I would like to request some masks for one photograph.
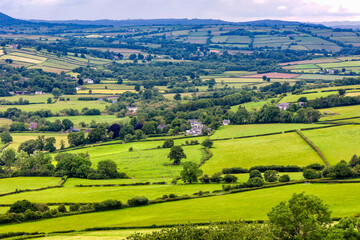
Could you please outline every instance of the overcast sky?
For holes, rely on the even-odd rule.
[[[336,21],[342,21],[351,20],[360,21],[360,0],[0,0],[0,11],[13,17],[23,19],[65,20],[78,19],[86,20],[107,19],[137,19],[141,18],[145,19],[160,18],[188,18],[219,19],[231,21],[243,21],[259,19],[271,19],[296,20],[305,22]]]

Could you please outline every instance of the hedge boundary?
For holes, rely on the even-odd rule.
[[[41,191],[49,189],[57,188],[61,188],[64,186],[62,185],[58,185],[54,186],[51,186],[39,188],[33,189],[27,189],[17,190],[12,192],[4,193],[0,194],[0,197],[16,194],[22,193],[25,192],[32,192]]]
[[[312,148],[313,148],[322,159],[324,162],[326,166],[330,166],[329,162],[327,160],[323,154],[317,146],[308,138],[305,135],[304,136],[300,130],[296,130],[297,134]]]

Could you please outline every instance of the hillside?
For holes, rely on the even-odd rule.
[[[16,19],[9,16],[0,12],[0,25],[13,25],[26,23],[26,21]]]

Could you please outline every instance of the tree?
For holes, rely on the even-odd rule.
[[[359,158],[356,154],[354,155],[353,156],[350,161],[349,164],[350,167],[355,167],[355,166],[360,164],[360,156]]]
[[[53,88],[52,92],[52,96],[53,95],[55,99],[58,99],[62,94],[60,89],[58,88]]]
[[[57,162],[55,175],[59,176],[63,176],[67,175],[69,177],[87,178],[87,177],[91,171],[91,162],[85,154],[75,154],[65,153],[61,153],[57,155],[56,155],[55,159]]]
[[[9,212],[12,213],[23,213],[27,210],[36,211],[36,204],[31,202],[27,200],[19,200],[21,201],[17,201],[11,205]]]
[[[340,96],[344,96],[346,92],[346,89],[339,89],[338,92]]]
[[[105,124],[98,124],[96,128],[91,130],[89,134],[88,133],[87,141],[90,143],[95,143],[99,141],[105,141],[107,137],[106,133],[107,133]]]
[[[267,80],[267,76],[265,75],[263,75],[262,78],[263,81],[266,81]]]
[[[173,98],[174,98],[174,100],[180,101],[182,97],[181,98],[181,94],[177,93],[176,93]]]
[[[52,103],[52,100],[50,96],[47,100],[48,105],[49,104]]]
[[[172,161],[174,165],[179,165],[181,161],[181,159],[185,158],[186,160],[186,154],[184,152],[183,148],[180,146],[173,146],[170,151],[167,157]]]
[[[265,181],[270,182],[276,182],[278,179],[278,171],[274,170],[267,170],[266,172],[265,170],[264,177]]]
[[[290,176],[287,174],[283,174],[285,175],[281,175],[278,180],[280,181],[278,182],[289,182],[290,180]]]
[[[86,143],[85,136],[85,132],[83,131],[79,131],[81,132],[73,132],[69,133],[68,138],[68,142],[70,146],[77,146],[82,145]]]
[[[215,183],[219,183],[224,179],[221,177],[221,173],[219,171],[218,173],[214,173],[210,178],[210,182]]]
[[[135,91],[139,92],[140,91],[140,87],[141,87],[139,84],[135,84],[135,88],[134,86]]]
[[[252,177],[254,178],[249,178],[249,180],[247,182],[248,186],[251,187],[260,187],[264,185],[264,180],[262,178],[258,177]]]
[[[238,178],[235,176],[230,174],[226,174],[223,179],[225,181],[223,182],[230,183],[234,183],[236,182]]]
[[[117,82],[117,84],[122,84],[123,83],[123,79],[120,77],[118,77]]]
[[[253,178],[258,177],[262,179],[262,176],[260,171],[255,169],[255,170],[250,171],[249,176],[249,178]]]
[[[201,144],[204,148],[211,148],[213,145],[213,141],[209,138],[208,138],[204,140]]]
[[[172,148],[174,145],[174,141],[171,139],[166,139],[163,144],[162,147],[165,148]]]
[[[323,203],[322,200],[315,196],[311,195],[306,195],[303,193],[297,194],[295,193],[288,202],[282,202],[273,208],[268,214],[271,226],[275,235],[281,239],[321,239],[321,235],[326,229],[326,225],[331,222],[331,212],[328,206]]]
[[[55,145],[56,141],[55,137],[48,137],[50,138],[46,138],[45,141],[44,150],[47,151],[52,152],[56,151],[56,149]]]
[[[183,169],[180,174],[184,182],[187,182],[191,184],[193,182],[197,182],[199,177],[201,176],[203,172],[195,163],[191,162],[187,162],[183,163]]]
[[[68,119],[63,119],[62,122],[63,127],[64,125],[64,129],[65,131],[69,129],[74,126],[74,125],[72,121]]]
[[[5,144],[9,143],[13,141],[13,139],[9,132],[10,131],[5,131],[0,134],[1,142],[3,142]]]
[[[14,149],[10,148],[7,148],[3,150],[0,156],[0,159],[3,164],[9,169],[15,161],[16,159],[16,153]]]
[[[29,155],[35,153],[33,152],[39,149],[38,143],[39,142],[33,139],[30,140],[26,141],[21,143],[18,149],[18,152],[24,151],[25,152],[29,154]]]
[[[339,179],[349,178],[352,177],[353,174],[350,167],[349,168],[348,164],[343,160],[331,168],[331,170],[332,174],[330,175],[332,178]]]
[[[317,172],[313,169],[305,169],[303,172],[303,177],[306,179],[315,179],[319,177]]]
[[[117,164],[112,160],[101,160],[103,161],[99,161],[97,165],[97,172],[100,174],[105,176],[105,178],[115,178],[119,177],[119,175],[117,171]]]

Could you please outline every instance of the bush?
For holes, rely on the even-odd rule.
[[[230,183],[235,183],[238,179],[236,176],[228,174],[226,174],[223,179],[225,181],[223,182]]]
[[[63,213],[67,212],[67,210],[64,204],[61,204],[58,208],[58,212]]]
[[[286,174],[282,175],[281,175],[278,180],[280,181],[278,182],[289,182],[290,180],[290,176]]]
[[[306,179],[314,179],[318,178],[318,173],[313,169],[305,169],[303,172],[303,177]]]
[[[223,174],[235,174],[244,173],[248,173],[249,171],[250,170],[239,167],[235,167],[233,168],[225,168],[222,170]]]
[[[174,145],[174,141],[171,139],[166,139],[163,144],[162,147],[165,148],[172,148]]]
[[[122,207],[122,203],[120,201],[116,200],[106,200],[104,201],[99,203],[95,203],[94,206],[95,211],[101,211],[115,209],[120,209]]]
[[[258,177],[262,179],[262,176],[260,171],[258,170],[252,170],[252,172],[251,170],[249,174],[251,179],[252,178]]]
[[[331,168],[331,173],[332,171],[331,177],[335,179],[342,179],[349,178],[353,176],[351,169],[345,161],[342,161],[340,162]]]
[[[210,177],[210,181],[213,183],[220,183],[222,180],[221,173],[215,173]]]
[[[36,205],[35,203],[31,203],[30,201],[26,200],[20,200],[22,201],[17,201],[11,205],[9,212],[12,213],[23,213],[27,210],[35,211],[37,210]]]
[[[200,178],[199,177],[200,182],[204,183],[205,184],[211,183],[210,182],[210,177],[206,174],[204,175]]]
[[[149,204],[149,200],[146,197],[142,196],[140,197],[135,197],[131,199],[128,200],[128,205],[133,207],[138,206],[148,205]]]
[[[232,189],[231,185],[223,185],[222,187],[224,191],[230,191]]]
[[[69,209],[71,211],[78,211],[81,205],[77,203],[75,204],[70,206]]]
[[[322,171],[325,167],[325,166],[318,163],[313,163],[315,164],[311,164],[305,167],[305,168],[317,170],[315,171]]]
[[[174,194],[169,194],[169,198],[176,198],[178,196]]]
[[[255,170],[259,170],[260,172],[264,172],[268,170],[275,170],[279,172],[302,172],[303,170],[304,169],[300,167],[295,165],[290,165],[286,166],[280,165],[270,165],[268,166],[255,166],[250,168],[249,171]]]
[[[267,170],[264,174],[265,181],[270,182],[276,182],[278,179],[278,171],[274,170]]]
[[[250,178],[247,183],[248,186],[251,187],[260,187],[264,185],[265,183],[263,179],[259,177],[252,177],[254,178]]]

